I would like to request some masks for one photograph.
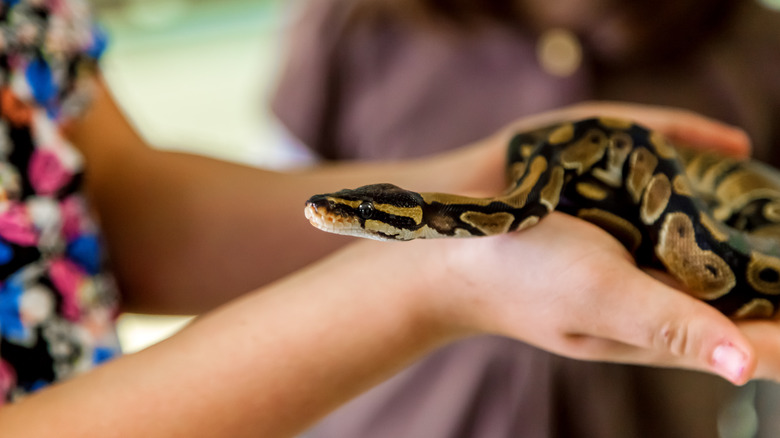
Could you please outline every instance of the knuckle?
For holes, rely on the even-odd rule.
[[[688,326],[683,323],[676,321],[667,321],[661,325],[659,330],[655,332],[652,336],[651,344],[656,348],[665,350],[676,356],[685,356],[690,354],[693,347],[692,339]]]

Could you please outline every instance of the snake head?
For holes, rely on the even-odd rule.
[[[408,240],[418,237],[413,234],[421,227],[424,201],[420,194],[403,189],[391,184],[374,184],[352,189],[346,189],[333,193],[312,196],[306,203],[305,215],[312,225],[321,230],[333,233],[383,240]]]

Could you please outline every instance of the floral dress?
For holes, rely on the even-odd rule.
[[[111,278],[105,271],[98,229],[90,218],[82,191],[82,157],[60,134],[60,127],[78,114],[88,100],[88,82],[85,78],[105,46],[105,37],[93,23],[84,2],[75,0],[0,0],[0,405],[85,370],[116,355],[119,349],[114,327],[118,299]]]

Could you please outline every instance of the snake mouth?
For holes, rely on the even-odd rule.
[[[339,234],[353,235],[357,234],[357,231],[362,229],[357,218],[343,216],[335,213],[324,206],[318,206],[313,201],[306,204],[304,211],[305,216],[313,226],[323,231]]]

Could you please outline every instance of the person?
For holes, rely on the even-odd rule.
[[[740,385],[751,378],[780,378],[780,358],[776,355],[778,325],[770,320],[735,324],[717,311],[636,269],[623,247],[601,230],[566,215],[555,214],[528,232],[475,241],[446,240],[390,246],[368,241],[346,246],[344,240],[312,230],[301,217],[301,200],[328,185],[351,185],[369,178],[388,177],[411,186],[488,192],[498,188],[504,146],[510,133],[558,120],[594,114],[630,114],[681,141],[744,155],[748,144],[743,132],[691,113],[639,106],[598,104],[580,105],[524,119],[489,138],[448,154],[396,163],[336,164],[286,174],[260,170],[197,156],[151,149],[126,120],[91,65],[101,43],[80,2],[3,2],[5,79],[0,117],[6,130],[3,216],[0,235],[9,246],[10,265],[21,263],[3,282],[2,323],[3,394],[10,403],[0,407],[0,430],[3,436],[47,437],[136,436],[292,436],[338,405],[426,352],[455,339],[485,332],[515,337],[571,357],[708,370]],[[107,361],[105,347],[115,303],[96,248],[97,224],[103,229],[125,308],[204,313],[180,333],[141,352]],[[537,273],[561,273],[556,284],[538,281]],[[334,254],[282,279],[290,272],[335,250]],[[611,266],[612,275],[600,277],[593,266]],[[26,332],[38,348],[14,336]],[[28,250],[36,256],[32,261],[17,259]],[[74,244],[90,231],[90,244]],[[93,103],[80,112],[88,93]],[[21,356],[26,348],[39,356]],[[86,220],[93,210],[98,222]],[[513,269],[521,259],[526,269]],[[11,320],[16,330],[4,331]],[[89,165],[81,177],[80,164]]]
[[[538,1],[324,0],[306,3],[291,33],[288,55],[273,103],[274,111],[295,139],[324,160],[369,160],[402,159],[443,151],[482,137],[515,118],[587,100],[615,100],[684,107],[745,128],[754,142],[754,156],[777,166],[780,158],[774,149],[779,141],[780,91],[776,83],[780,38],[776,30],[780,16],[754,2],[650,1],[620,2],[605,0],[558,2]],[[395,436],[568,437],[719,436],[729,404],[741,397],[735,389],[716,379],[694,373],[580,362],[498,336],[469,339],[444,348],[327,418],[310,432],[311,437]],[[766,422],[772,415],[761,418],[769,437],[777,434]]]

